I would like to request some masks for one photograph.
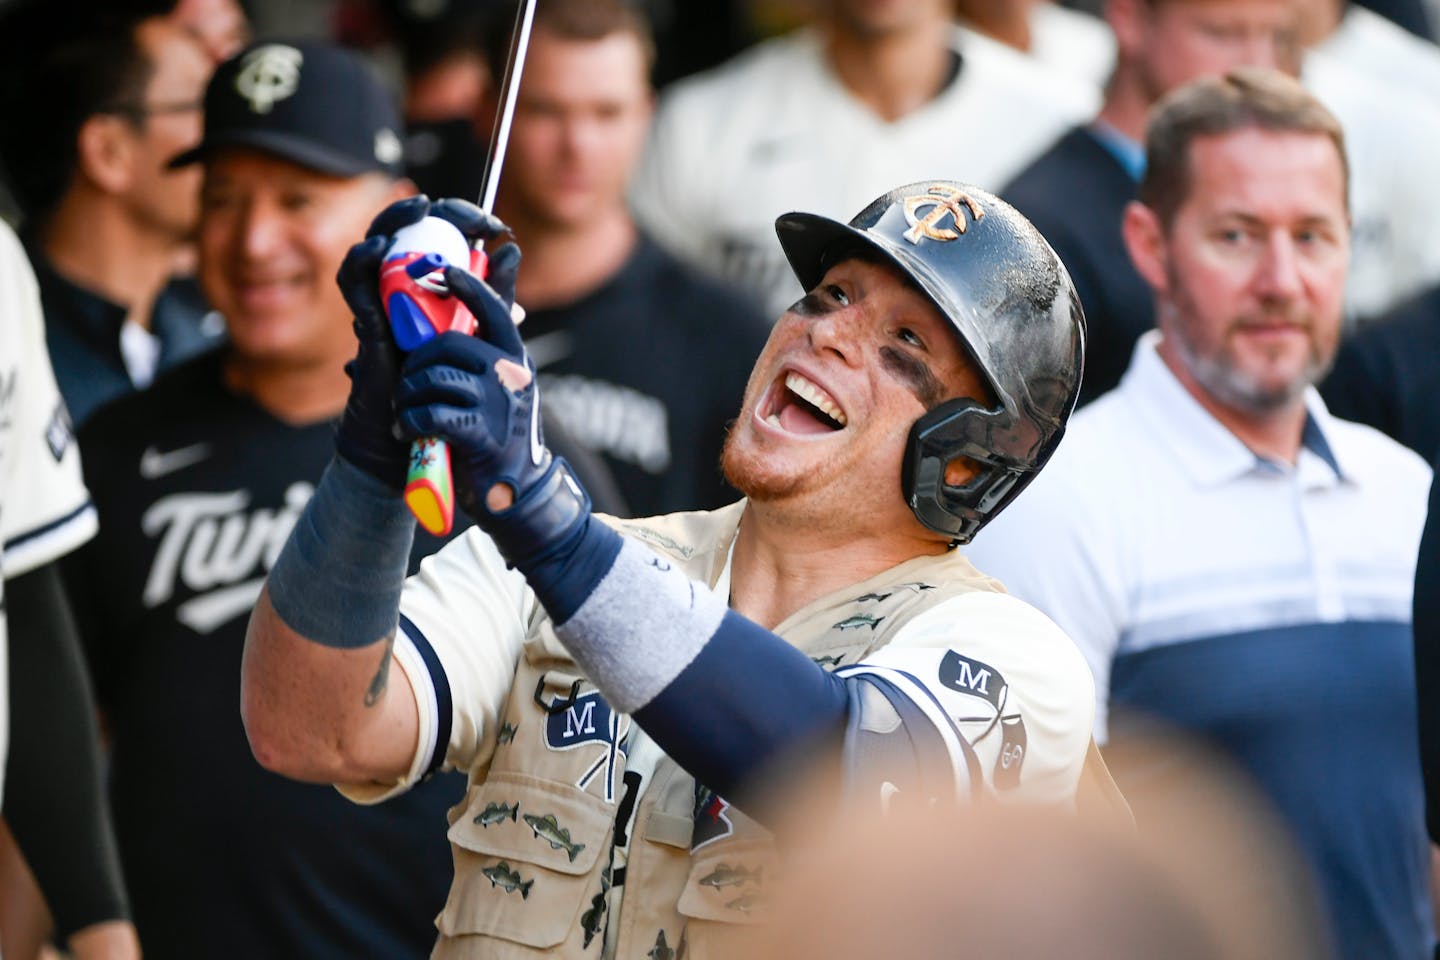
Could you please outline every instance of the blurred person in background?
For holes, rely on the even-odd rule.
[[[1425,521],[1417,555],[1413,599],[1414,657],[1420,755],[1424,792],[1426,826],[1432,845],[1433,866],[1435,845],[1440,845],[1440,486],[1432,482]],[[1431,464],[1440,464],[1440,455]]]
[[[522,331],[536,364],[549,418],[603,461],[615,478],[631,516],[720,507],[738,496],[720,475],[719,458],[726,431],[770,327],[756,305],[743,295],[684,264],[656,245],[631,217],[625,201],[652,117],[652,92],[647,78],[654,53],[648,25],[635,7],[621,0],[539,0],[495,210],[526,252],[516,297],[528,312]],[[504,66],[514,8],[506,5],[490,34],[486,61]]]
[[[214,340],[200,320],[205,310],[194,287],[170,280],[191,241],[198,202],[198,178],[172,174],[163,167],[168,157],[199,138],[200,98],[211,67],[191,37],[157,9],[104,8],[93,3],[26,3],[4,10],[0,30],[0,164],[26,214],[26,249],[38,280],[44,315],[43,331],[65,405],[56,415],[82,419],[103,403],[148,383],[155,370],[201,351]],[[52,926],[44,899],[19,854],[29,854],[63,940],[74,925],[74,906],[56,890],[51,853],[25,838],[25,823],[15,822],[21,850],[0,839],[0,869],[6,896],[6,956],[30,957]],[[11,677],[68,676],[80,657],[71,635],[57,629],[42,642],[12,643],[7,652]],[[37,723],[58,705],[44,684],[24,683],[14,688],[11,706],[16,715]],[[79,685],[74,706],[94,724],[94,705],[87,687]],[[73,859],[81,868],[113,848],[89,839],[94,853]],[[58,450],[69,429],[68,420],[55,423]],[[51,816],[47,803],[35,815]],[[25,814],[9,811],[12,822]]]
[[[81,481],[79,455],[46,354],[38,288],[20,243],[7,225],[0,223],[0,754],[0,779],[5,825],[0,827],[0,946],[10,960],[32,960],[52,929],[76,960],[138,960],[140,952],[117,859],[114,833],[102,793],[99,739],[93,698],[58,566],[59,558],[95,534],[95,512]],[[53,925],[35,885],[36,876],[54,914]]]
[[[1329,49],[1326,30],[1336,22],[1325,11],[1337,12],[1332,0],[1298,0],[1303,58],[1300,79],[1338,118],[1344,130],[1351,176],[1352,256],[1346,290],[1346,331],[1351,331],[1440,282],[1440,182],[1434,174],[1440,167],[1440,100],[1420,80],[1395,80],[1370,57],[1350,58],[1347,48]],[[1401,65],[1405,57],[1388,53]]]
[[[1300,0],[1304,16],[1304,42],[1318,52],[1343,63],[1350,68],[1394,87],[1406,98],[1418,96],[1433,104],[1440,101],[1440,49],[1434,41],[1417,36],[1362,5],[1345,0]]]
[[[403,114],[406,125],[406,172],[421,192],[431,196],[479,197],[482,187],[490,122],[479,114],[493,77],[483,54],[483,34],[497,4],[496,0],[442,0],[431,5],[392,0],[382,6],[399,55],[404,76]],[[504,68],[503,59],[494,73],[495,83]]]
[[[1218,75],[1236,66],[1262,66],[1295,71],[1299,54],[1293,0],[1108,0],[1104,17],[1116,39],[1116,61],[1098,117],[1069,131],[1004,188],[1001,193],[1035,223],[1069,268],[1085,311],[1089,340],[1080,403],[1085,404],[1116,386],[1130,361],[1136,339],[1154,325],[1152,293],[1132,264],[1120,232],[1125,206],[1133,199],[1144,168],[1143,138],[1147,112],[1164,93],[1199,77]]]
[[[1427,957],[1435,942],[1418,756],[1410,600],[1430,470],[1424,460],[1376,431],[1332,417],[1312,386],[1331,362],[1339,338],[1349,247],[1346,152],[1339,122],[1316,98],[1283,74],[1248,68],[1185,85],[1158,103],[1147,128],[1145,179],[1125,214],[1123,238],[1154,296],[1159,328],[1142,336],[1120,386],[1076,415],[1066,440],[1046,470],[968,551],[975,564],[1051,616],[1079,644],[1097,681],[1097,733],[1121,787],[1137,804],[1162,777],[1183,790],[1184,768],[1160,753],[1121,763],[1126,742],[1154,718],[1216,747],[1251,777],[1290,829],[1319,889],[1337,954],[1355,960]]]
[[[1115,61],[1115,37],[1101,19],[1049,0],[955,0],[955,10],[962,27],[1005,44],[1046,64],[1059,72],[1074,76],[1098,88],[1106,82]]]
[[[1440,286],[1434,286],[1343,338],[1331,370],[1319,387],[1326,404],[1335,415],[1372,426],[1433,462],[1440,450],[1440,404],[1435,403],[1435,385],[1440,382]]]
[[[200,43],[212,60],[217,65],[233,56],[248,42],[250,34],[249,25],[243,8],[237,0],[168,0],[172,18]]]
[[[1420,38],[1430,42],[1440,39],[1437,29],[1440,24],[1440,3],[1435,0],[1357,0],[1355,5],[1374,12]]]
[[[1069,126],[1094,114],[1099,92],[986,37],[963,35],[952,19],[951,0],[901,0],[883,5],[865,0],[826,0],[817,4],[812,25],[750,49],[720,67],[678,82],[666,90],[631,197],[638,220],[662,245],[694,266],[762,299],[768,313],[776,316],[802,295],[770,227],[777,215],[799,208],[842,217],[895,183],[943,175],[993,190],[1011,178]]]
[[[1346,319],[1350,327],[1401,302],[1440,278],[1440,185],[1429,171],[1440,168],[1440,107],[1354,71],[1321,51],[1305,51],[1306,23],[1297,0],[1109,0],[1104,13],[1117,38],[1117,61],[1101,112],[1093,122],[1069,132],[1001,191],[1034,221],[1074,273],[1095,346],[1088,357],[1083,404],[1118,384],[1137,336],[1155,325],[1151,299],[1120,238],[1120,223],[1144,168],[1142,137],[1146,113],[1160,97],[1184,83],[1237,66],[1265,66],[1298,75],[1340,121],[1345,130],[1352,220],[1351,264],[1346,285]]]
[[[76,6],[76,21],[61,32],[52,27],[65,8],[31,1],[12,11],[1,26],[0,157],[25,215],[24,240],[41,287],[48,347],[62,393],[77,425],[105,403],[150,383],[157,371],[211,347],[219,333],[192,284],[171,279],[193,240],[199,205],[198,172],[169,170],[166,161],[200,139],[202,96],[212,63],[189,33],[168,16],[126,11],[122,4],[110,15],[88,3]]]
[[[333,281],[344,252],[377,211],[414,190],[401,176],[401,128],[394,102],[360,57],[324,44],[258,43],[219,67],[206,91],[204,135],[196,148],[168,161],[203,180],[199,205],[199,278],[206,297],[226,321],[229,345],[169,370],[154,385],[99,412],[80,431],[86,473],[101,524],[97,537],[70,558],[65,571],[111,741],[110,796],[127,884],[147,958],[397,958],[426,956],[434,937],[432,919],[443,903],[451,864],[441,825],[460,788],[454,779],[437,778],[388,810],[356,808],[329,789],[293,783],[265,772],[252,760],[237,710],[244,620],[268,568],[333,450],[334,425],[350,393],[344,365],[354,352],[350,312]],[[440,541],[423,535],[415,545],[415,561]]]

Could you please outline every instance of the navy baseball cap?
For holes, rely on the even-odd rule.
[[[217,148],[240,146],[258,149],[318,172],[344,177],[376,171],[399,177],[403,169],[402,126],[395,101],[359,55],[332,45],[314,41],[254,43],[218,67],[207,87],[204,100],[204,133],[200,144],[169,161],[171,169],[204,160]]]

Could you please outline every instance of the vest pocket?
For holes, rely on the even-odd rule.
[[[704,845],[692,853],[690,872],[677,906],[678,912],[686,918],[687,960],[718,960],[749,955],[753,926],[768,919],[770,893],[779,881],[775,848],[768,835],[729,838]]]
[[[471,789],[465,810],[449,829],[456,871],[447,902],[436,923],[444,937],[492,937],[536,948],[554,948],[570,938],[584,938],[580,914],[601,891],[600,864],[602,854],[608,859],[615,807],[570,785],[509,772],[492,772],[488,780]],[[492,950],[486,956],[509,956]]]

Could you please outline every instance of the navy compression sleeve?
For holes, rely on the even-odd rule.
[[[629,713],[665,751],[701,782],[735,803],[752,777],[794,751],[832,736],[837,746],[847,719],[847,697],[843,681],[828,674],[778,636],[728,609],[724,601],[648,549],[591,519],[575,550],[563,559],[522,570],[556,624],[557,634],[615,709]]]

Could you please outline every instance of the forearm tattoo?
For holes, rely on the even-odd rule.
[[[367,708],[376,705],[386,691],[395,640],[393,633],[386,638],[380,664],[367,689],[364,702]]]

